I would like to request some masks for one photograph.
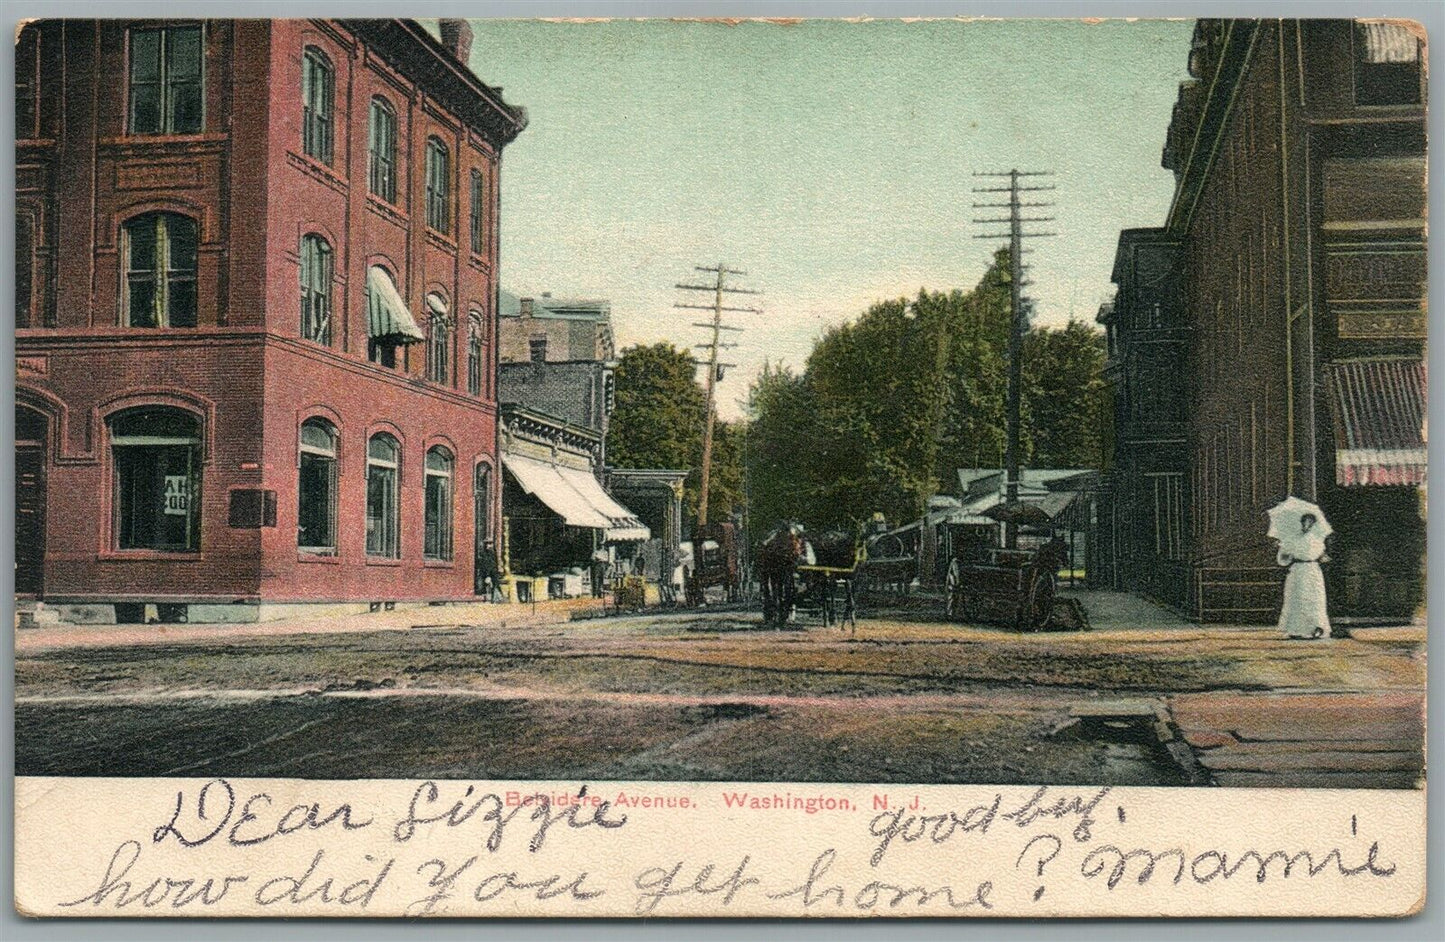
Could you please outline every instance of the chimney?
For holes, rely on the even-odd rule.
[[[528,297],[520,298],[520,314],[524,317],[529,317],[533,315],[534,311],[534,299]]]
[[[460,18],[442,18],[439,23],[442,42],[452,55],[464,67],[468,66],[474,34],[468,20]]]

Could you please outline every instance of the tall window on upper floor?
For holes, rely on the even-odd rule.
[[[470,248],[472,253],[479,256],[484,254],[484,196],[483,177],[480,170],[472,169],[470,177],[471,182],[470,191]]]
[[[450,383],[451,372],[450,367],[452,339],[452,323],[446,303],[441,296],[433,292],[426,295],[426,303],[430,317],[430,327],[428,339],[427,366],[427,377],[434,382],[442,384]]]
[[[37,23],[20,28],[15,43],[16,53],[15,124],[17,141],[38,137],[37,121],[39,113],[39,90],[40,86],[39,51],[40,29]]]
[[[301,326],[301,337],[325,345],[331,345],[332,283],[334,266],[332,249],[325,239],[315,234],[309,234],[302,238],[300,258]]]
[[[453,457],[445,447],[435,446],[427,451],[425,462],[425,518],[424,555],[427,560],[452,560],[453,553]]]
[[[26,212],[16,212],[15,268],[16,325],[20,327],[32,327],[33,319],[34,293],[33,289],[35,252],[34,215]]]
[[[141,407],[123,411],[109,420],[114,485],[115,547],[123,550],[194,551],[199,549],[200,426],[195,416],[177,409],[162,407]]]
[[[122,322],[131,327],[195,327],[197,320],[197,230],[195,221],[179,214],[159,212],[142,215],[127,222],[122,229],[122,256],[124,260],[125,289],[122,297],[123,311]]]
[[[131,134],[185,134],[200,133],[203,122],[203,57],[202,26],[197,25],[138,28],[129,30],[129,129]]]
[[[444,144],[434,136],[427,140],[426,157],[426,222],[429,227],[439,232],[450,233],[450,166],[449,154]]]
[[[396,439],[387,433],[376,433],[368,441],[366,524],[366,552],[370,557],[399,558],[399,503],[398,499],[400,458],[400,448]]]
[[[336,515],[338,438],[335,428],[324,419],[312,418],[303,423],[300,434],[298,504],[298,547],[306,552],[327,555],[335,554],[337,545]]]
[[[303,153],[329,166],[333,164],[334,132],[334,120],[333,116],[335,92],[334,69],[329,59],[316,47],[308,47],[303,54],[302,72],[303,126]]]
[[[1366,20],[1356,22],[1354,28],[1355,76],[1356,104],[1369,106],[1418,104],[1422,101],[1421,42],[1404,24]]]
[[[470,395],[481,396],[484,365],[483,358],[483,322],[481,313],[473,310],[468,319],[467,389]]]
[[[370,192],[388,203],[396,204],[397,167],[397,120],[395,112],[386,101],[378,97],[371,100],[369,128],[369,186]]]

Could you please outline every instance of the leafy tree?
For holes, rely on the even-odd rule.
[[[696,367],[688,353],[666,343],[632,346],[621,353],[615,373],[616,400],[608,431],[608,454],[611,465],[623,468],[669,468],[689,471],[684,494],[685,528],[696,520],[701,474],[701,462],[706,400],[705,393],[696,378]],[[715,424],[709,499],[709,521],[725,521],[742,502],[741,431],[720,420]]]
[[[957,467],[1003,466],[1006,441],[1007,351],[1011,317],[1009,255],[1001,250],[973,291],[921,292],[914,298],[875,303],[855,321],[829,329],[816,344],[801,375],[768,367],[753,386],[748,468],[753,527],[763,529],[782,519],[802,520],[811,527],[854,526],[880,511],[893,521],[917,518],[930,495],[955,489]],[[1038,467],[1101,467],[1110,416],[1107,388],[1102,379],[1104,352],[1101,335],[1086,324],[1072,322],[1061,330],[1034,329],[1024,339],[1020,461]]]

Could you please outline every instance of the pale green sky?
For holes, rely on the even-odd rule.
[[[681,346],[703,339],[674,301],[699,301],[672,286],[695,277],[691,266],[722,261],[750,272],[745,285],[762,289],[763,316],[736,315],[746,327],[719,402],[724,416],[737,414],[749,380],[766,358],[800,367],[823,327],[855,317],[875,300],[976,284],[996,243],[975,239],[974,210],[973,171],[1018,167],[1056,170],[1054,239],[1036,241],[1032,275],[1041,323],[1062,324],[1072,315],[1090,320],[1106,293],[1119,229],[1162,223],[1174,182],[1158,160],[1179,81],[1183,80],[1192,21],[956,21],[852,23],[816,20],[796,25],[616,21],[588,24],[476,19],[472,69],[529,112],[530,127],[505,151],[502,175],[502,283],[512,292],[610,298],[621,344],[668,339]]]

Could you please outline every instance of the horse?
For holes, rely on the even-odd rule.
[[[764,625],[775,624],[780,627],[787,623],[792,617],[796,591],[795,580],[798,566],[808,559],[808,547],[801,525],[787,522],[770,532],[760,545],[756,557],[755,566],[761,586]]]
[[[805,590],[809,598],[816,603],[822,613],[825,625],[832,625],[840,614],[836,610],[839,591],[843,593],[844,610],[841,614],[846,618],[852,615],[850,582],[856,565],[857,541],[854,535],[840,530],[832,530],[815,537],[805,537],[806,544],[805,551],[810,556],[809,565],[829,569],[834,571],[809,570],[805,574]]]

